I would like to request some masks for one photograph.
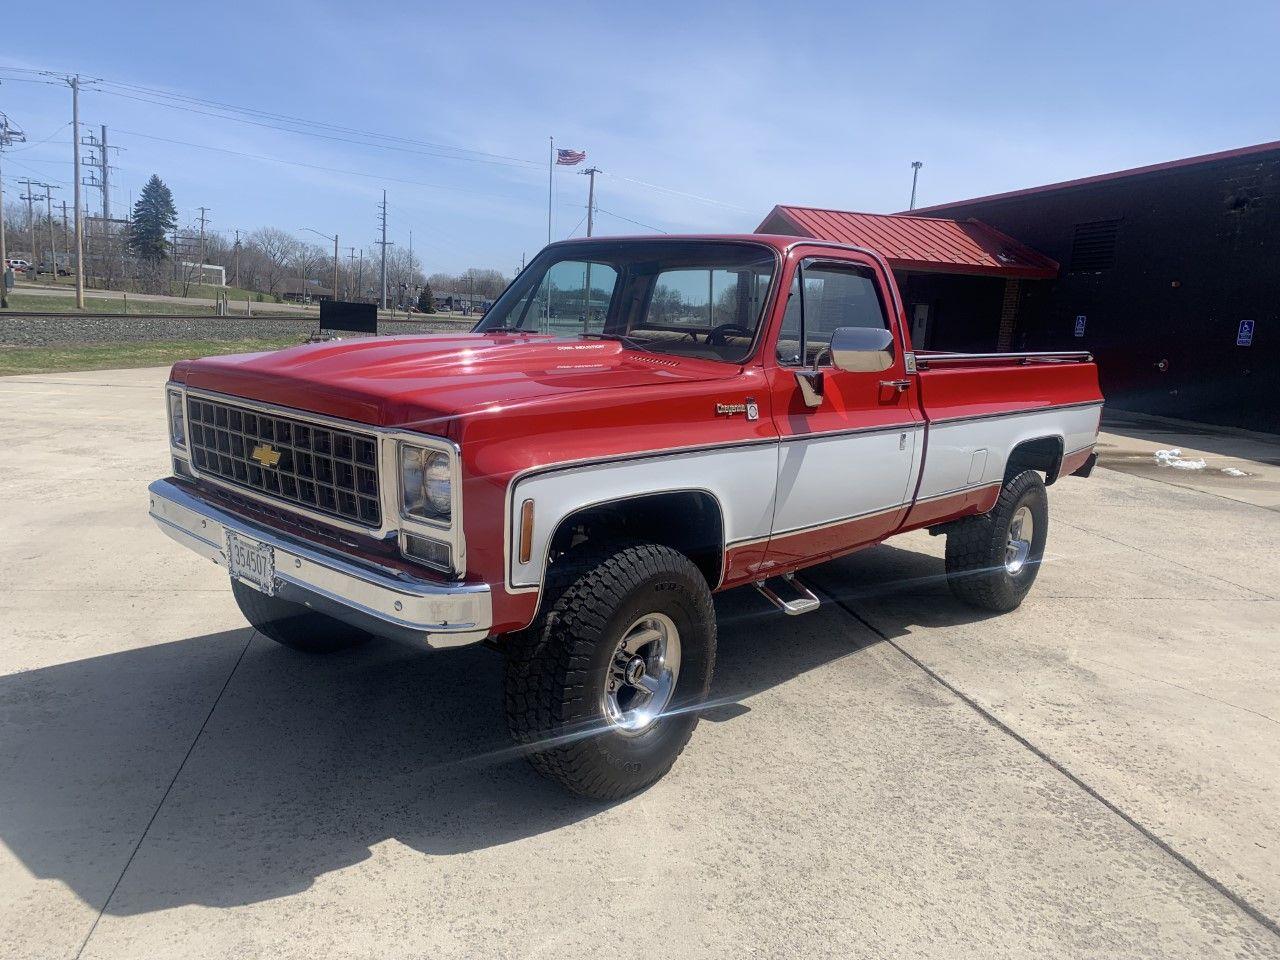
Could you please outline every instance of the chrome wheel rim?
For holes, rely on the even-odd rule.
[[[1010,522],[1006,542],[1004,565],[1007,572],[1015,576],[1023,570],[1030,555],[1034,533],[1034,519],[1029,506],[1021,506],[1014,514]]]
[[[610,659],[602,701],[603,712],[607,722],[622,733],[633,735],[645,731],[656,722],[671,702],[680,671],[681,647],[679,632],[669,616],[654,612],[637,619],[623,634]]]

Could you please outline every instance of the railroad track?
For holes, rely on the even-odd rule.
[[[52,312],[0,310],[0,319],[44,319],[117,320],[121,319],[166,321],[227,320],[284,320],[309,321],[318,326],[318,318],[313,315],[265,312],[251,315],[231,314],[221,316],[214,314],[176,314],[101,312]],[[448,325],[469,328],[476,322],[472,319],[446,317],[436,318],[426,315],[410,317],[379,318],[379,323]]]

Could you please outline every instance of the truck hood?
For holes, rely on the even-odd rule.
[[[192,387],[381,426],[396,426],[442,433],[450,420],[497,403],[505,405],[535,403],[573,394],[729,378],[741,368],[731,364],[630,350],[618,342],[559,338],[545,335],[469,334],[386,337],[316,343],[265,353],[231,355],[181,362],[173,367],[173,378]]]

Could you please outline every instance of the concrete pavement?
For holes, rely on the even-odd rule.
[[[432,655],[385,643],[321,659],[284,650],[245,628],[220,571],[165,540],[146,520],[144,484],[165,472],[161,369],[1,378],[0,625],[0,955],[19,957],[580,957],[623,952],[664,956],[1280,957],[1277,790],[1280,783],[1277,512],[1210,492],[1105,469],[1052,487],[1049,557],[1030,599],[1014,614],[989,618],[952,602],[940,578],[942,541],[920,533],[816,570],[810,580],[832,599],[816,615],[784,619],[747,591],[720,597],[721,638],[713,706],[671,775],[645,794],[614,806],[581,802],[542,781],[511,755],[501,721],[497,656],[479,647]]]

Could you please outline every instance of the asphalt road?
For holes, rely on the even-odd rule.
[[[166,471],[160,370],[0,378],[0,626],[0,955],[7,957],[936,957],[1280,957],[1280,557],[1280,516],[1265,506],[1150,476],[1106,470],[1052,487],[1049,557],[1030,599],[1014,614],[989,618],[953,603],[940,580],[942,542],[920,533],[816,570],[810,580],[831,599],[817,614],[785,619],[748,591],[723,596],[715,702],[671,776],[641,796],[612,806],[572,800],[510,756],[500,714],[498,657],[479,647],[432,655],[385,643],[326,658],[305,658],[245,629],[221,572],[162,537],[146,519],[144,483]]]

